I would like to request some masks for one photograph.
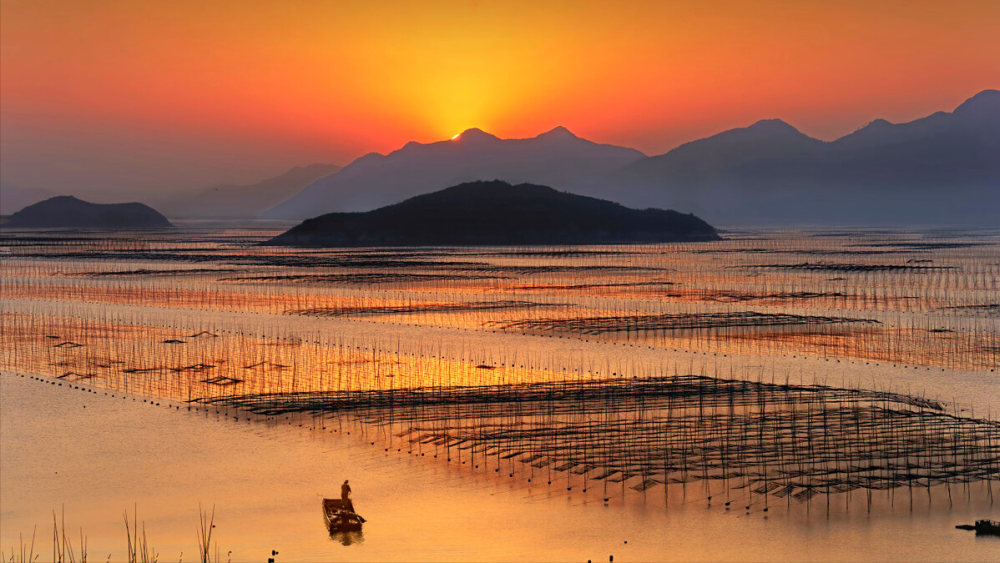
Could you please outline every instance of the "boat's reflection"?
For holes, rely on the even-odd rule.
[[[339,541],[342,545],[348,546],[364,543],[364,534],[362,530],[354,530],[352,531],[331,531],[330,536],[331,540]]]

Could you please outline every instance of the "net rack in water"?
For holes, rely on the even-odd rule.
[[[213,400],[270,416],[294,412],[322,415],[347,414],[376,429],[390,441],[401,440],[409,450],[432,451],[514,474],[516,462],[533,475],[547,476],[550,483],[563,474],[568,481],[575,475],[586,483],[620,483],[642,493],[656,486],[702,482],[710,496],[713,484],[729,494],[758,495],[766,508],[770,496],[809,503],[813,496],[866,491],[870,509],[872,491],[907,487],[912,495],[914,489],[945,485],[951,498],[951,485],[983,481],[992,500],[992,482],[1000,477],[1000,423],[947,413],[937,402],[910,395],[812,385],[789,385],[686,375],[641,379],[619,379],[479,387],[427,388],[382,391],[236,396]]]

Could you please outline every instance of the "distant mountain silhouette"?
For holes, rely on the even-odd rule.
[[[287,246],[381,246],[587,244],[718,240],[715,229],[695,216],[657,209],[634,210],[609,201],[560,192],[545,186],[526,184],[514,185],[501,181],[480,181],[463,184],[432,193],[414,197],[400,203],[361,213],[332,213],[313,218],[270,240],[267,244]]]
[[[683,145],[667,153],[639,161],[620,170],[611,184],[619,188],[617,200],[627,204],[662,205],[693,211],[718,222],[783,222],[1000,224],[1000,91],[987,90],[966,101],[951,113],[942,112],[908,123],[894,124],[878,119],[860,130],[829,143],[810,138],[779,120],[768,120]]]
[[[173,227],[171,223],[161,214],[147,205],[139,203],[96,204],[81,200],[71,196],[57,196],[29,206],[13,214],[3,228],[77,228],[100,229],[143,229]]]
[[[294,196],[304,188],[315,181],[339,171],[340,167],[330,164],[310,164],[312,165],[295,167],[283,174],[251,185],[224,184],[196,191],[156,205],[168,216],[181,218],[222,219],[254,219],[266,210]]]
[[[276,219],[302,219],[331,211],[366,211],[446,186],[472,181],[499,178],[512,183],[532,182],[551,186],[558,189],[578,190],[586,186],[595,186],[612,172],[646,156],[633,149],[599,144],[577,137],[561,126],[533,138],[523,139],[501,139],[478,129],[468,129],[452,140],[424,144],[412,142],[387,155],[373,153],[357,159],[338,173],[317,181],[289,200],[264,213],[261,217]]]
[[[771,119],[684,144],[660,156],[647,157],[632,149],[591,143],[560,127],[532,139],[504,140],[474,128],[454,140],[428,144],[410,143],[389,155],[371,154],[358,159],[338,173],[316,181],[294,197],[264,213],[262,217],[299,219],[325,212],[367,210],[460,182],[497,178],[514,183],[529,182],[638,207],[665,207],[693,212],[712,221],[729,223],[948,224],[1000,224],[1000,92],[988,89],[967,100],[952,112],[941,112],[907,123],[893,124],[882,119],[830,143],[811,138],[781,120]]]

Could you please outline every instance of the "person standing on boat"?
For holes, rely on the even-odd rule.
[[[351,488],[347,480],[345,480],[341,487],[341,496],[344,507],[352,511],[353,511],[353,504],[351,500],[350,501]]]

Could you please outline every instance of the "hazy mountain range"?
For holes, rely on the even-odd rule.
[[[636,208],[659,207],[694,213],[715,224],[788,224],[795,223],[1000,225],[1000,90],[984,90],[950,112],[941,112],[907,123],[893,124],[880,119],[831,143],[811,138],[779,119],[769,119],[688,143],[659,156],[647,156],[634,149],[590,142],[561,127],[528,139],[503,139],[472,128],[451,140],[425,144],[412,142],[388,154],[369,153],[343,168],[323,163],[297,167],[280,176],[245,186],[227,184],[165,197],[147,196],[144,201],[174,218],[257,218],[300,220],[332,212],[367,211],[464,182],[494,180],[547,185],[559,190],[610,200]],[[56,194],[37,189],[18,189],[6,185],[0,190],[2,215]]]
[[[528,182],[550,186],[560,190],[579,191],[627,165],[644,158],[645,154],[633,149],[599,144],[577,137],[561,126],[536,137],[527,139],[502,139],[477,129],[469,129],[451,140],[425,144],[410,142],[402,148],[387,155],[373,153],[359,158],[336,174],[319,180],[288,201],[266,212],[262,217],[278,219],[300,219],[331,211],[365,211],[395,203],[414,196],[470,181],[499,179],[514,184]]]
[[[264,218],[301,219],[335,211],[366,211],[461,182],[498,179],[513,183],[530,182],[639,207],[666,207],[696,214],[712,222],[741,223],[859,223],[1000,224],[1000,91],[984,90],[951,112],[941,112],[907,123],[893,124],[881,119],[830,143],[811,138],[779,119],[769,119],[679,146],[663,155],[648,157],[633,149],[589,142],[560,127],[531,139],[501,139],[477,129],[468,130],[453,140],[427,144],[412,142],[388,155],[372,154],[361,157],[337,173],[317,180],[292,198],[262,214]]]
[[[298,194],[302,189],[319,179],[335,173],[340,170],[339,166],[328,164],[313,164],[295,167],[283,174],[251,185],[224,184],[194,191],[159,202],[149,202],[166,215],[179,218],[218,219],[233,219],[256,218],[263,212]]]
[[[710,220],[730,222],[950,223],[1000,224],[1000,91],[988,90],[974,96],[950,113],[941,112],[907,123],[893,124],[881,119],[835,141],[825,142],[808,137],[781,120],[767,120],[680,146],[666,154],[641,160],[616,173],[610,183],[620,189],[617,200],[627,204],[664,205],[701,214]]]
[[[280,175],[250,185],[223,184],[206,188],[184,189],[161,195],[156,194],[141,196],[144,202],[171,218],[190,219],[256,219],[265,211],[294,196],[307,186],[319,179],[339,171],[341,167],[330,164],[311,164],[304,166],[297,166]],[[22,188],[5,184],[0,187],[0,215],[9,215],[28,206],[57,195],[49,190],[34,188]]]

